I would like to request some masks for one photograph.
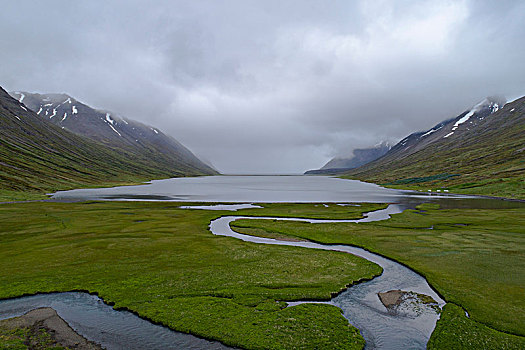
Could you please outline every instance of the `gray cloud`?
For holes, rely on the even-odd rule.
[[[0,16],[0,84],[8,89],[44,92],[65,92],[92,106],[106,109],[156,126],[169,133],[224,172],[241,173],[297,172],[322,166],[331,156],[350,153],[353,148],[371,146],[383,140],[395,142],[413,131],[427,129],[442,120],[457,115],[487,95],[501,94],[513,99],[525,94],[525,71],[522,67],[525,57],[525,4],[520,1],[336,1],[332,2],[295,0],[285,1],[103,1],[73,2],[64,0],[40,2],[22,1],[4,3]]]

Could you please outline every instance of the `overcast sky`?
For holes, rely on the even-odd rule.
[[[423,1],[419,0],[381,1],[236,0],[138,1],[41,1],[5,0],[0,11],[0,85],[6,89],[45,93],[64,92],[93,107],[112,111],[157,127],[174,137],[224,173],[295,173],[321,166],[333,156],[349,154],[355,148],[372,146],[382,141],[396,142],[415,131],[428,129],[440,121],[457,115],[487,96],[498,94],[512,100],[525,94],[525,1]]]

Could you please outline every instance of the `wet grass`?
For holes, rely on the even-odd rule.
[[[50,198],[43,193],[35,192],[24,192],[18,191],[4,190],[0,189],[0,202],[22,201],[35,200],[42,200]]]
[[[9,327],[4,327],[1,321],[0,324],[0,349],[7,350],[67,350],[67,349],[57,344],[49,333],[43,328],[37,328],[33,330],[29,328],[10,329]]]
[[[456,305],[450,303],[445,306],[441,315],[441,319],[438,323],[427,345],[427,349],[431,350],[446,349],[462,349],[466,350],[477,349],[525,349],[525,338],[507,334],[489,328],[483,324],[469,319],[462,308]]]
[[[239,215],[248,216],[261,216],[284,217],[300,218],[321,219],[332,219],[336,220],[343,219],[359,219],[364,217],[363,213],[374,211],[386,208],[387,204],[369,203],[345,203],[341,205],[343,203],[303,203],[299,204],[293,203],[265,203],[260,205],[265,209],[246,209],[241,211]],[[229,214],[236,215],[233,211]]]
[[[448,301],[462,306],[470,313],[472,319],[466,319],[464,330],[469,325],[477,329],[473,321],[497,330],[525,336],[525,237],[525,209],[463,210],[439,210],[432,206],[425,206],[424,215],[417,211],[409,211],[395,215],[390,220],[372,223],[312,224],[297,222],[276,222],[260,220],[244,220],[233,223],[235,231],[272,237],[286,236],[333,244],[337,243],[357,245],[392,258],[409,266],[424,275],[432,286]],[[449,318],[445,317],[438,322],[445,328],[453,326],[447,325]],[[441,333],[439,337],[453,337],[452,333]],[[494,332],[488,332],[486,336],[490,338]],[[495,332],[505,337],[505,333]]]
[[[105,300],[115,304],[115,308],[127,308],[145,317],[178,330],[248,349],[316,348],[361,349],[365,342],[335,306],[307,304],[286,308],[282,300],[328,299],[349,284],[378,275],[381,268],[363,259],[340,252],[320,251],[294,247],[265,246],[212,235],[208,230],[208,223],[218,216],[236,214],[229,212],[177,209],[183,203],[141,202],[89,202],[85,203],[20,203],[0,205],[0,299],[42,292],[81,290],[97,293]],[[239,211],[243,215],[285,215],[339,217],[360,217],[362,212],[376,209],[378,205],[320,207],[313,204],[270,204],[266,208]]]

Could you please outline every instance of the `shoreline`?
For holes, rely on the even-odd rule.
[[[48,347],[53,347],[60,346],[66,348],[81,350],[102,350],[103,348],[98,344],[85,338],[73,329],[65,320],[61,318],[53,308],[47,307],[41,307],[27,312],[21,316],[11,318],[0,321],[0,329],[15,331],[26,330],[25,338],[22,343],[30,348],[43,346]],[[18,334],[18,338],[23,337]]]

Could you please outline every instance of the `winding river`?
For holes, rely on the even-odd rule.
[[[442,307],[445,303],[431,288],[423,277],[411,270],[393,261],[359,248],[346,245],[326,245],[310,242],[294,242],[250,236],[237,233],[231,229],[230,222],[241,219],[260,219],[309,222],[313,224],[320,223],[354,223],[386,220],[393,214],[401,212],[405,207],[393,204],[384,209],[364,214],[364,219],[352,220],[329,220],[269,217],[224,216],[210,222],[210,230],[214,235],[227,236],[254,243],[304,247],[314,249],[341,251],[356,255],[380,265],[383,269],[382,275],[371,280],[351,287],[328,302],[340,308],[350,323],[358,328],[365,339],[367,349],[424,349],[439,316],[434,310],[424,308],[416,312],[392,312],[386,309],[378,298],[377,293],[397,289],[429,295]],[[86,293],[71,292],[44,294],[0,301],[0,320],[21,315],[33,309],[46,306],[54,308],[63,319],[78,333],[108,349],[127,349],[131,343],[135,349],[228,349],[223,344],[172,331],[165,327],[159,326],[142,319],[130,312],[114,310],[97,297]],[[235,210],[254,206],[247,204],[240,205],[186,206],[187,209],[222,210]],[[303,302],[289,302],[289,307]]]
[[[388,219],[390,215],[429,201],[437,203],[443,208],[487,208],[514,207],[517,203],[471,197],[435,194],[431,196],[387,189],[375,185],[326,177],[280,176],[247,177],[223,176],[219,177],[187,178],[154,181],[148,185],[100,189],[78,190],[55,193],[54,200],[153,200],[242,203],[242,204],[186,206],[185,209],[224,210],[234,210],[257,207],[249,203],[276,202],[305,202],[328,203],[371,202],[395,203],[385,209],[365,214],[365,218],[358,220],[318,220],[297,218],[226,216],[213,220],[210,224],[210,230],[214,235],[227,236],[254,243],[304,247],[314,249],[342,251],[362,257],[383,267],[383,274],[369,281],[354,285],[327,302],[340,308],[349,322],[360,330],[366,341],[366,349],[424,349],[439,316],[432,308],[389,310],[380,302],[377,293],[398,289],[429,295],[442,307],[445,302],[433,291],[424,278],[408,268],[388,259],[359,248],[345,245],[326,245],[309,242],[291,242],[245,235],[234,232],[230,227],[231,222],[241,219],[264,219],[308,222],[313,223],[368,222]],[[0,301],[0,319],[18,316],[38,307],[51,307],[80,334],[108,349],[229,349],[223,344],[176,332],[164,327],[153,324],[129,312],[115,310],[97,297],[89,294],[75,292],[44,294]],[[287,303],[291,306],[301,303],[296,301]]]
[[[366,349],[424,349],[439,317],[438,313],[433,308],[421,307],[416,310],[407,309],[400,312],[393,312],[389,310],[380,302],[377,293],[398,289],[423,294],[430,296],[442,307],[445,303],[429,285],[424,277],[396,262],[360,248],[346,245],[325,245],[312,242],[296,242],[257,237],[237,233],[231,229],[230,224],[234,221],[241,219],[259,219],[308,222],[313,224],[320,223],[354,223],[376,221],[388,219],[391,214],[398,213],[402,211],[399,205],[391,205],[385,209],[366,214],[365,218],[357,220],[319,220],[294,218],[260,217],[226,216],[217,219],[211,222],[210,229],[213,234],[231,237],[254,243],[304,247],[307,248],[347,252],[363,258],[375,263],[383,268],[383,273],[370,281],[358,284],[351,287],[328,302],[342,309],[345,317],[349,320],[351,324],[358,328],[366,341]],[[288,303],[292,306],[302,302]]]

